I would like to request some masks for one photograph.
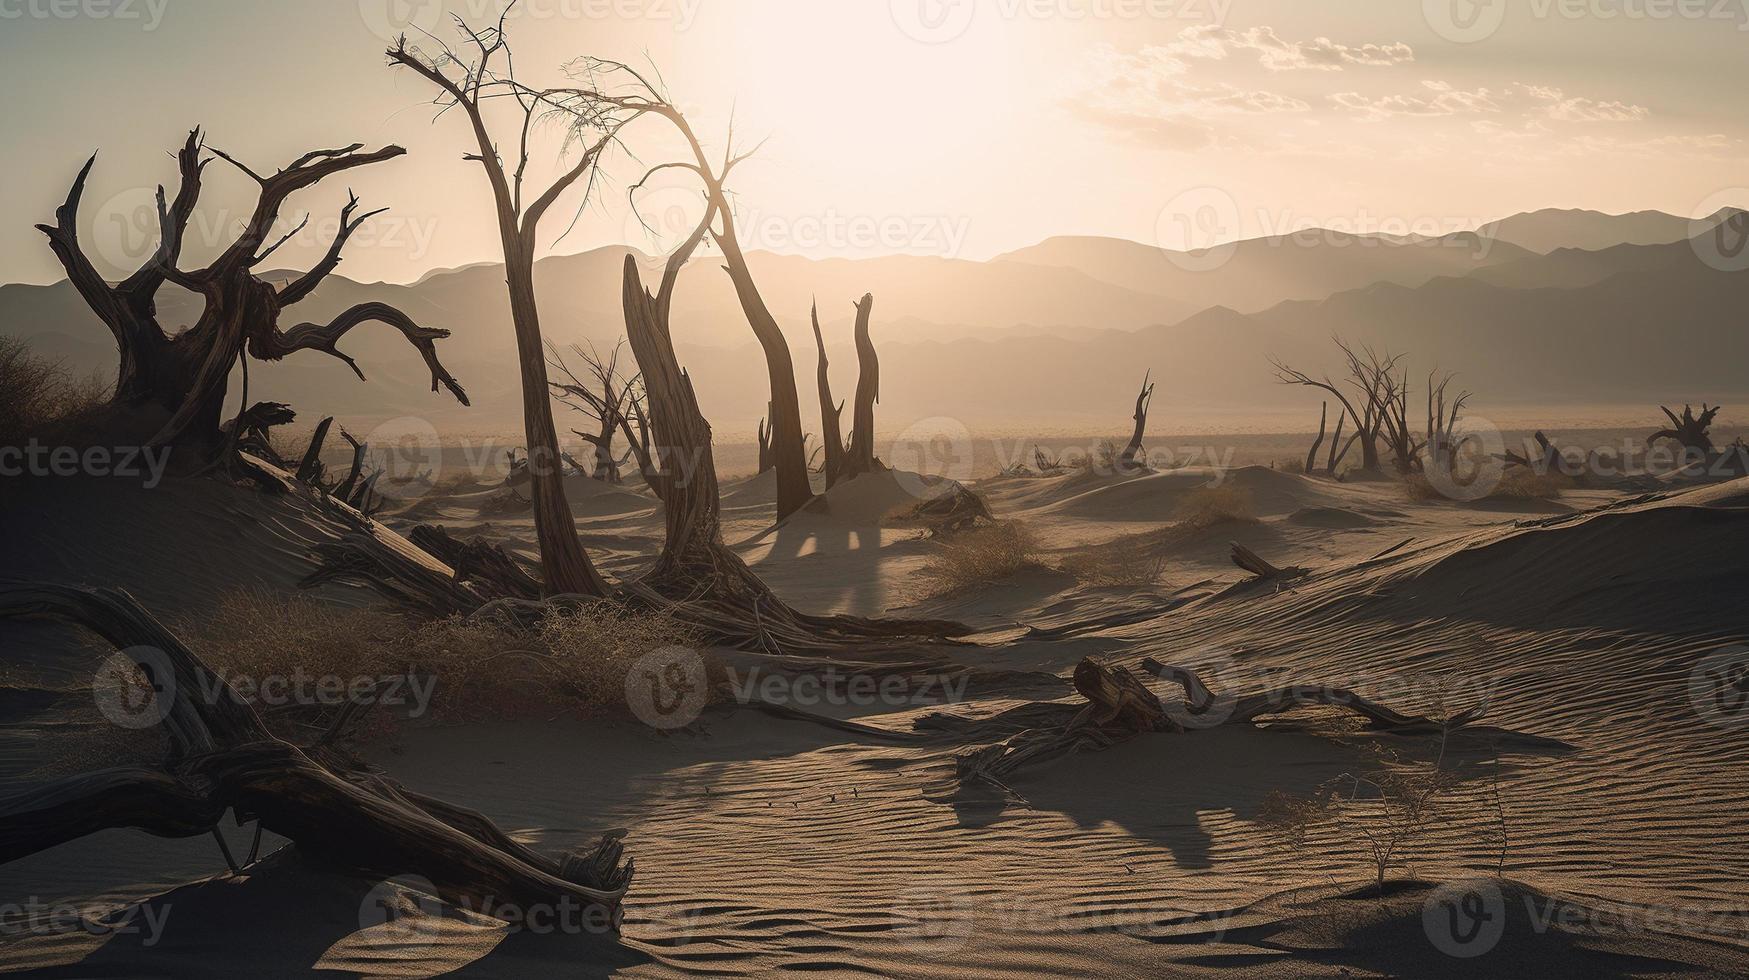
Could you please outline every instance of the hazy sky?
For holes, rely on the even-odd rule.
[[[720,144],[733,107],[737,142],[770,141],[735,177],[744,235],[750,246],[845,258],[900,251],[983,258],[1057,234],[1105,234],[1179,247],[1316,225],[1364,230],[1446,232],[1520,210],[1554,206],[1699,214],[1749,199],[1741,93],[1749,88],[1749,0],[1345,0],[524,0],[509,25],[520,71],[533,82],[558,82],[560,64],[584,53],[656,65],[704,135]],[[264,170],[317,146],[399,143],[411,154],[296,198],[286,217],[314,219],[279,259],[301,267],[323,246],[347,187],[389,212],[356,236],[341,271],[356,279],[412,280],[427,270],[496,258],[496,237],[480,167],[460,160],[468,137],[458,116],[434,121],[424,81],[384,65],[385,42],[409,24],[449,35],[443,11],[494,19],[496,0],[0,0],[0,71],[8,92],[0,157],[0,280],[46,282],[61,276],[34,223],[48,219],[86,155],[101,148],[81,222],[96,258],[121,267],[149,248],[151,187],[175,178],[170,153],[190,126],[205,125],[209,142]],[[553,220],[548,245],[569,252],[618,241],[654,247],[632,216],[624,193],[644,167],[622,153],[575,229]],[[190,258],[224,245],[251,201],[245,178],[215,162]],[[683,216],[695,197],[675,180],[641,198],[645,214]],[[644,164],[666,160],[672,149],[653,122],[626,134]],[[552,133],[536,159],[554,162],[561,146]]]

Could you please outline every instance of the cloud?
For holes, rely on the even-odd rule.
[[[1176,150],[1208,147],[1222,137],[1221,120],[1229,122],[1243,117],[1282,113],[1305,113],[1313,108],[1306,100],[1284,93],[1240,86],[1224,81],[1198,81],[1188,77],[1190,67],[1186,61],[1161,46],[1148,47],[1129,55],[1107,46],[1100,46],[1091,52],[1084,75],[1062,103],[1078,116]]]
[[[1603,122],[1637,122],[1647,118],[1651,111],[1644,106],[1615,101],[1602,101],[1566,94],[1561,88],[1515,83],[1499,88],[1458,89],[1446,82],[1427,80],[1417,92],[1371,96],[1351,91],[1329,95],[1331,105],[1365,118],[1375,120],[1404,116],[1497,116],[1513,118],[1529,123],[1544,121],[1580,123]]]
[[[1390,66],[1414,61],[1414,50],[1406,43],[1346,45],[1321,36],[1308,41],[1292,42],[1284,40],[1272,28],[1264,26],[1238,31],[1211,25],[1186,28],[1173,41],[1159,48],[1167,55],[1180,58],[1224,60],[1236,52],[1253,52],[1262,66],[1271,71],[1315,70],[1338,71],[1350,66]]]

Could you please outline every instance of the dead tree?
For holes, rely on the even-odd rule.
[[[623,121],[601,104],[559,106],[551,96],[518,83],[502,16],[495,27],[476,31],[457,19],[469,50],[465,55],[432,38],[441,50],[430,56],[408,46],[404,35],[387,53],[390,63],[410,69],[439,90],[434,100],[439,115],[458,108],[470,125],[476,150],[463,158],[480,164],[486,175],[498,221],[511,314],[519,359],[526,443],[529,453],[534,522],[546,588],[553,594],[605,595],[609,589],[582,547],[564,490],[559,446],[552,412],[544,345],[533,275],[540,223],[562,196],[594,171],[602,152],[612,143]],[[558,112],[566,122],[566,145],[579,144],[583,152],[543,191],[525,197],[524,175],[530,160],[529,137],[538,119]],[[512,104],[521,110],[520,132],[509,142],[517,147],[513,163],[501,155],[483,106]],[[583,182],[585,198],[591,182]]]
[[[1448,405],[1447,400],[1448,389],[1454,377],[1449,374],[1437,380],[1430,373],[1428,381],[1426,438],[1423,444],[1428,457],[1427,462],[1443,468],[1448,472],[1455,468],[1459,449],[1463,440],[1457,436],[1457,426],[1462,417],[1461,411],[1473,394],[1467,391],[1458,392]]]
[[[403,312],[380,302],[357,305],[325,324],[306,322],[281,330],[281,312],[307,298],[339,264],[344,245],[361,224],[381,211],[358,214],[358,199],[352,196],[341,211],[339,229],[326,255],[307,272],[279,288],[259,278],[254,272],[302,227],[272,238],[282,208],[290,196],[336,174],[399,157],[406,151],[394,146],[363,153],[361,144],[307,153],[271,175],[261,175],[223,152],[205,146],[199,129],[192,131],[177,156],[181,185],[170,204],[161,185],[156,196],[161,237],[155,253],[131,276],[114,285],[102,279],[78,241],[78,210],[96,155],[85,163],[51,225],[39,225],[77,292],[110,331],[121,355],[111,425],[145,425],[149,445],[185,448],[203,465],[228,444],[219,432],[229,373],[245,357],[273,361],[303,350],[318,350],[342,360],[362,379],[358,364],[337,347],[352,328],[372,320],[393,326],[420,352],[431,372],[433,392],[442,386],[465,406],[467,395],[438,359],[435,341],[449,336],[449,331],[419,326]],[[184,272],[178,266],[188,225],[198,205],[205,167],[216,157],[235,167],[258,185],[257,201],[238,238],[204,269]],[[156,296],[166,282],[199,294],[205,305],[193,326],[171,337],[157,321]]]
[[[622,339],[605,358],[591,345],[586,349],[580,344],[572,344],[572,352],[582,363],[588,375],[587,380],[575,373],[558,350],[549,345],[549,364],[566,379],[550,383],[555,395],[561,402],[596,422],[596,431],[589,432],[572,429],[573,433],[594,447],[594,463],[590,469],[578,468],[594,479],[616,484],[621,482],[621,467],[637,453],[638,442],[629,432],[630,406],[638,379],[622,377],[618,362],[625,344]],[[626,454],[616,457],[613,447],[617,432],[626,431],[626,439],[631,445]]]
[[[835,402],[831,391],[828,359],[815,303],[811,309],[811,322],[818,349],[817,384],[822,419],[825,481],[828,490],[838,482],[844,470],[846,451],[842,436],[842,402]]]
[[[683,112],[654,84],[626,64],[586,57],[569,66],[578,87],[534,93],[558,108],[584,119],[609,116],[629,121],[648,114],[667,121],[684,140],[692,158],[658,165],[633,187],[634,192],[658,170],[675,169],[692,173],[701,183],[707,213],[716,222],[705,231],[723,253],[724,269],[733,283],[742,311],[764,353],[769,375],[771,410],[770,422],[774,468],[777,474],[777,516],[780,521],[804,507],[813,497],[807,461],[793,360],[786,338],[760,294],[741,248],[726,183],[735,168],[750,157],[752,152],[736,154],[732,126],[721,161],[712,161]],[[607,91],[601,80],[626,79],[628,91]]]
[[[1704,459],[1716,451],[1708,430],[1722,406],[1708,406],[1703,401],[1703,411],[1699,416],[1695,416],[1691,405],[1685,405],[1682,415],[1678,416],[1667,407],[1659,406],[1671,423],[1671,428],[1660,430],[1647,438],[1648,448],[1663,438],[1674,440],[1682,446],[1686,455],[1694,455]]]
[[[855,339],[859,364],[859,376],[853,411],[853,426],[846,458],[844,478],[850,478],[883,468],[875,455],[875,406],[879,399],[880,374],[878,356],[870,335],[870,323],[874,301],[872,294],[867,294],[856,304]]]
[[[1137,456],[1142,452],[1148,412],[1154,388],[1149,371],[1146,375],[1140,393],[1137,397],[1134,414],[1134,430],[1130,440],[1120,455],[1118,460],[1120,469],[1127,470],[1135,467]]]
[[[649,420],[656,443],[664,449],[656,473],[664,508],[665,531],[663,549],[648,574],[625,587],[630,598],[692,625],[717,643],[777,653],[864,647],[875,641],[938,640],[970,632],[961,624],[930,621],[886,621],[847,616],[815,616],[799,612],[781,601],[724,543],[710,426],[700,411],[691,379],[678,363],[669,326],[673,295],[680,271],[710,231],[720,204],[710,197],[702,221],[668,259],[654,294],[644,287],[634,256],[626,256],[623,295],[628,340],[644,380]]]
[[[1378,444],[1387,424],[1387,414],[1399,400],[1399,392],[1394,377],[1399,358],[1388,355],[1380,355],[1368,348],[1357,349],[1339,338],[1334,338],[1348,368],[1348,377],[1343,381],[1355,392],[1353,398],[1327,376],[1315,378],[1280,361],[1271,359],[1279,383],[1319,388],[1336,398],[1356,428],[1350,440],[1361,445],[1363,471],[1376,472],[1380,467]]]

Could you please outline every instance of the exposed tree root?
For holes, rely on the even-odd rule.
[[[185,837],[211,832],[227,809],[291,840],[306,857],[366,876],[417,875],[430,881],[444,899],[490,913],[535,908],[575,910],[584,920],[615,928],[633,870],[616,835],[604,836],[591,852],[550,859],[516,843],[481,814],[403,789],[389,778],[323,743],[303,748],[272,736],[252,708],[176,637],[122,591],[61,586],[0,585],[0,618],[45,617],[89,628],[136,662],[157,698],[172,751],[161,769],[124,766],[62,779],[0,801],[0,864],[104,829],[132,827],[160,836]]]

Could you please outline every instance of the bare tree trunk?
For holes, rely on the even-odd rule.
[[[1127,469],[1134,466],[1136,458],[1142,451],[1148,413],[1154,388],[1150,382],[1151,370],[1145,377],[1141,390],[1137,398],[1133,417],[1134,421],[1134,428],[1132,437],[1119,457],[1120,468]]]
[[[825,481],[828,489],[835,485],[841,477],[845,462],[846,452],[841,432],[843,403],[835,403],[830,386],[828,358],[819,321],[816,302],[811,311],[811,319],[818,350],[817,384],[822,418]]]
[[[1325,439],[1327,427],[1328,402],[1326,401],[1321,404],[1320,426],[1315,440],[1307,455],[1304,470],[1308,476],[1316,472],[1316,467],[1318,452]]]
[[[510,215],[503,224],[507,279],[518,352],[533,515],[541,559],[542,575],[549,594],[608,595],[609,588],[587,556],[576,532],[575,520],[563,488],[563,468],[552,411],[542,335],[533,284],[533,261]]]
[[[870,322],[874,300],[872,294],[866,294],[856,305],[855,339],[860,370],[853,412],[853,426],[845,469],[847,478],[874,471],[880,465],[875,456],[875,433],[874,410],[879,398],[880,377],[878,356],[870,335]]]
[[[723,221],[724,229],[715,236],[724,254],[726,271],[733,282],[743,311],[765,354],[770,382],[772,461],[777,474],[777,520],[783,520],[805,506],[813,497],[807,462],[793,361],[786,339],[760,296],[735,235],[732,223],[725,213]]]

